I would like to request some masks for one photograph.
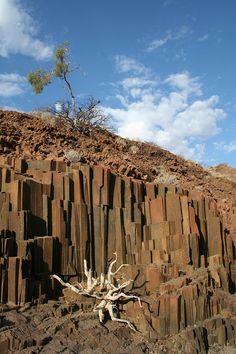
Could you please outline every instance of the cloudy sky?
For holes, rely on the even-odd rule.
[[[71,79],[78,101],[83,102],[90,94],[101,101],[104,111],[111,116],[116,131],[121,136],[153,142],[173,152],[206,165],[226,163],[236,167],[236,77],[235,73],[236,51],[234,43],[236,34],[236,2],[232,0],[223,1],[219,0],[121,0],[117,1],[105,0],[39,0],[0,0],[0,107],[28,111],[52,104],[66,96],[62,83],[58,81],[47,87],[41,95],[35,95],[28,84],[26,78],[28,72],[39,67],[48,70],[52,66],[54,48],[66,40],[70,42],[72,64],[80,64],[79,70],[73,73]]]

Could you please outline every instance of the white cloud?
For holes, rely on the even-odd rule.
[[[171,31],[168,31],[166,35],[164,37],[155,39],[151,41],[146,49],[147,52],[152,52],[159,49],[167,43],[171,41],[174,41],[185,38],[189,32],[189,28],[186,26],[182,26],[179,30],[175,32]]]
[[[26,81],[25,77],[18,75],[20,74],[15,73],[12,73],[8,74],[0,74],[0,96],[6,98],[23,94],[25,92],[26,86]]]
[[[212,96],[206,100],[198,100],[189,105],[183,110],[176,115],[171,128],[173,132],[175,131],[182,136],[189,136],[203,139],[207,139],[211,136],[216,135],[220,130],[217,125],[219,118],[224,116],[223,110],[215,107],[219,100],[218,96]]]
[[[139,87],[140,88],[146,86],[152,86],[157,84],[158,83],[154,80],[141,78],[139,77],[130,77],[126,78],[121,82],[124,89],[128,90],[135,87],[135,88]]]
[[[217,150],[223,151],[227,153],[230,153],[236,151],[236,140],[234,140],[228,143],[222,142],[215,142],[214,144]]]
[[[151,52],[158,49],[164,45],[169,41],[173,38],[172,37],[170,33],[169,35],[165,36],[164,38],[152,40],[147,49],[148,52]]]
[[[143,64],[132,58],[128,57],[124,55],[116,55],[115,58],[116,69],[121,73],[126,73],[131,71],[135,73],[136,74],[148,74],[149,70],[149,69],[144,66]]]
[[[44,60],[50,58],[52,55],[52,47],[46,44],[42,41],[37,38],[36,37],[37,32],[34,19],[29,15],[22,5],[21,0],[0,0],[0,56],[7,57],[10,53],[15,54],[17,53],[34,57],[36,59]]]
[[[202,86],[200,82],[198,77],[192,78],[191,78],[189,73],[187,72],[181,72],[183,73],[171,74],[166,80],[166,82],[170,84],[173,88],[177,88],[181,90],[187,94],[187,95],[191,94],[195,94],[200,96],[202,94],[201,87]]]
[[[184,72],[171,75],[161,82],[156,82],[146,76],[138,75],[126,78],[119,82],[119,93],[117,96],[121,104],[121,108],[104,107],[105,112],[111,115],[114,121],[119,135],[133,139],[140,139],[144,141],[151,141],[173,152],[198,161],[203,159],[205,146],[204,141],[213,136],[219,132],[218,121],[226,115],[223,110],[216,107],[219,99],[216,95],[203,99],[202,86],[198,77],[192,77],[188,72]]]

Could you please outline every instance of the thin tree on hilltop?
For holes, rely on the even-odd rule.
[[[54,78],[58,78],[62,80],[70,97],[70,101],[67,100],[60,102],[60,107],[59,111],[55,105],[45,110],[56,115],[64,117],[72,123],[74,128],[87,133],[92,127],[104,127],[109,119],[99,108],[100,101],[95,100],[93,97],[89,97],[86,103],[80,106],[77,106],[75,95],[70,82],[69,79],[70,74],[79,68],[79,65],[71,68],[69,42],[64,42],[64,43],[56,47],[54,54],[54,65],[51,71],[45,71],[41,69],[37,69],[28,73],[27,78],[33,89],[36,94],[40,94],[47,85],[51,84]]]

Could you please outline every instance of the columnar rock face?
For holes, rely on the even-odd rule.
[[[205,197],[200,193],[184,190],[176,186],[158,185],[116,176],[109,169],[98,166],[91,167],[84,164],[68,164],[58,161],[35,161],[0,157],[0,302],[11,304],[21,304],[31,301],[40,301],[53,295],[54,285],[50,279],[50,274],[55,273],[67,279],[81,277],[83,273],[83,261],[86,257],[89,266],[98,274],[106,271],[115,250],[118,254],[118,264],[128,263],[132,266],[126,269],[126,275],[134,279],[142,296],[149,295],[149,306],[144,308],[145,315],[149,320],[144,323],[144,329],[161,338],[168,334],[175,334],[189,326],[217,315],[224,309],[235,310],[235,304],[228,301],[226,294],[235,293],[236,281],[236,243],[233,237],[225,227],[214,200]],[[134,316],[136,304],[126,304],[126,310]],[[235,329],[235,323],[229,325],[232,333]]]

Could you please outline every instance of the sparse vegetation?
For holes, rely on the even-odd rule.
[[[66,84],[66,88],[69,93],[71,100],[71,105],[73,110],[75,110],[75,96],[73,92],[72,87],[69,80],[69,75],[79,67],[77,66],[72,68],[69,58],[70,54],[69,45],[68,41],[57,47],[54,54],[54,66],[52,70],[48,72],[41,69],[36,69],[35,71],[29,72],[27,78],[33,89],[36,94],[40,94],[44,90],[45,86],[50,85],[54,78],[58,78],[62,80]]]
[[[68,161],[73,162],[80,162],[82,159],[81,155],[78,151],[74,150],[67,150],[69,151],[65,151],[65,156]]]
[[[157,170],[157,175],[155,179],[154,178],[154,183],[160,184],[159,183],[170,185],[173,184],[177,184],[178,180],[177,176],[166,171],[163,166],[159,166]]]
[[[100,101],[96,101],[92,96],[82,105],[78,105],[75,102],[75,107],[72,107],[71,101],[66,101],[58,102],[59,108],[54,105],[45,109],[48,112],[55,116],[63,117],[74,129],[86,134],[90,133],[93,128],[108,128],[109,117],[103,113],[102,109],[99,107]]]
[[[135,154],[139,153],[139,149],[140,150],[138,146],[136,145],[131,145],[129,150],[131,153],[135,155]]]
[[[41,69],[36,69],[35,71],[29,72],[27,78],[33,89],[36,94],[40,94],[47,85],[51,84],[54,78],[58,78],[62,80],[70,97],[70,100],[60,101],[53,105],[42,110],[58,117],[62,117],[68,121],[74,129],[78,130],[86,134],[90,132],[92,128],[98,128],[100,127],[107,128],[107,125],[109,117],[103,113],[102,109],[99,107],[100,101],[91,97],[82,105],[77,103],[73,89],[69,79],[70,74],[79,68],[78,65],[73,67],[71,66],[70,57],[70,52],[69,43],[65,42],[57,47],[54,54],[54,65],[51,71],[44,71]]]
[[[56,117],[49,112],[41,110],[38,110],[30,112],[31,115],[36,117],[40,119],[49,125],[49,126],[56,127],[58,123],[58,121],[57,117]]]
[[[41,69],[37,69],[36,71],[32,72],[29,73],[27,77],[29,82],[32,86],[34,91],[36,94],[40,94],[43,91],[44,87],[50,84],[52,78],[50,73],[46,72]]]
[[[230,166],[226,164],[220,164],[220,165],[208,168],[207,171],[212,176],[216,178],[223,178],[228,180],[234,183],[236,183],[236,174],[235,169]]]

